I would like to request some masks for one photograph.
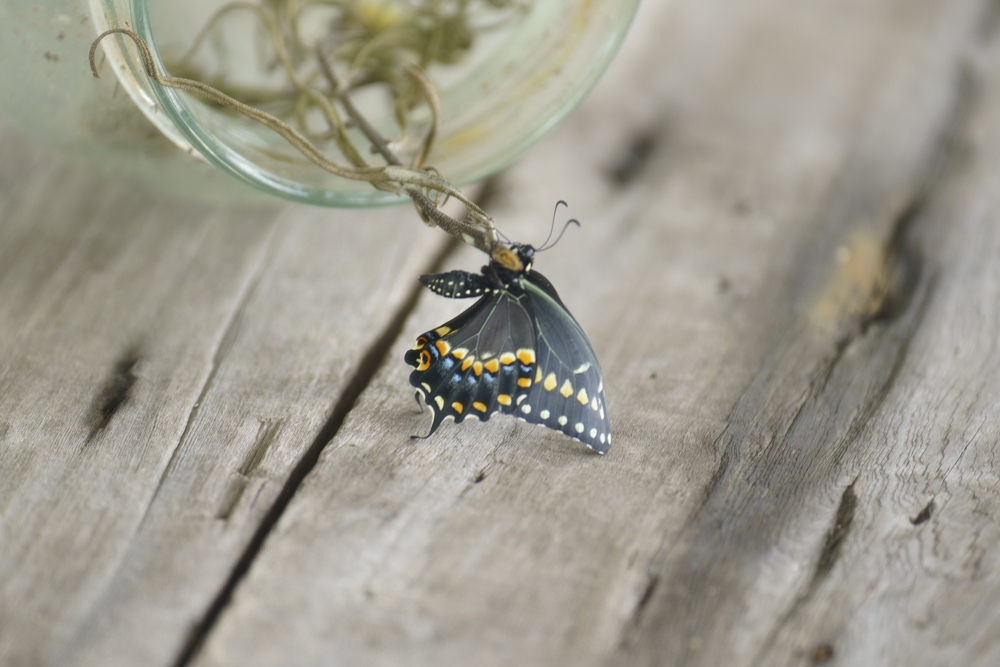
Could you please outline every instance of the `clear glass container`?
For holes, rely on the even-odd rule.
[[[329,206],[366,206],[395,199],[363,183],[342,180],[310,164],[277,135],[243,118],[211,107],[195,96],[161,87],[148,79],[127,37],[111,36],[102,43],[106,57],[101,81],[91,77],[86,59],[91,40],[99,33],[111,27],[130,27],[146,39],[162,69],[157,46],[176,39],[186,30],[196,33],[204,22],[204,4],[188,0],[0,0],[0,25],[6,36],[0,39],[0,118],[40,140],[107,172],[145,182],[172,193],[215,198],[246,197],[246,189],[214,172],[225,172],[263,192],[309,204]],[[487,42],[469,65],[455,73],[429,69],[442,101],[441,129],[428,162],[456,185],[476,181],[506,166],[564,118],[590,90],[617,51],[640,0],[534,0],[514,28]],[[388,113],[376,125],[392,122]]]

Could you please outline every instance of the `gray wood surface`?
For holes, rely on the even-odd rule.
[[[11,137],[0,160],[0,640],[0,663],[20,665],[598,665],[993,665],[1000,661],[999,383],[1000,289],[1000,45],[996,4],[982,0],[843,0],[839,2],[647,0],[620,56],[581,109],[492,185],[489,208],[512,238],[540,242],[557,197],[585,224],[537,261],[587,331],[603,364],[614,429],[613,450],[601,458],[557,434],[507,418],[445,426],[431,440],[411,441],[429,422],[413,402],[402,357],[416,335],[456,313],[464,305],[415,291],[415,275],[438,263],[473,270],[484,258],[422,229],[408,209],[341,213],[293,208],[245,211],[157,201],[58,166]]]

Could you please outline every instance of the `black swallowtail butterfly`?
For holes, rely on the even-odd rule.
[[[531,269],[535,248],[525,244],[514,244],[494,257],[479,275],[463,271],[421,276],[420,281],[432,291],[449,298],[479,298],[478,302],[454,319],[418,337],[416,344],[404,358],[414,369],[409,380],[434,415],[429,437],[448,416],[459,422],[471,414],[486,422],[497,411],[560,431],[603,455],[611,446],[611,431],[600,365],[584,332],[562,302],[553,286],[543,275]]]

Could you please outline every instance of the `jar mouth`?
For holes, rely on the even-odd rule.
[[[442,108],[440,130],[428,162],[454,184],[462,185],[481,180],[511,163],[570,113],[593,87],[620,46],[640,0],[535,0],[516,29],[486,58],[455,81],[439,86]],[[262,126],[211,107],[193,96],[163,87],[145,77],[138,62],[121,38],[107,41],[110,61],[124,88],[152,122],[178,146],[204,159],[257,189],[295,202],[332,207],[363,207],[402,202],[401,197],[371,188],[367,183],[348,181],[323,171],[294,151],[282,138]],[[92,12],[99,29],[130,25],[121,15],[131,13],[131,27],[146,40],[158,68],[166,72],[158,50],[148,0],[91,0]]]

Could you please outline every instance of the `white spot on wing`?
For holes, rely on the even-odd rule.
[[[591,366],[591,362],[586,362],[572,372],[575,374],[580,374],[586,372]]]
[[[565,426],[567,424],[568,420],[566,416],[560,416],[557,421],[561,426]]]
[[[577,433],[582,433],[585,429],[583,423],[579,423],[579,422],[575,425],[575,429]]]
[[[548,419],[551,413],[547,410],[542,410],[539,416],[543,419]]]
[[[522,412],[525,414],[530,414],[531,410],[531,408],[530,404],[526,404],[521,407]]]

